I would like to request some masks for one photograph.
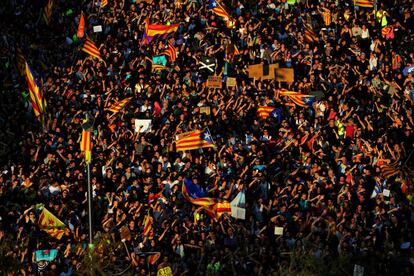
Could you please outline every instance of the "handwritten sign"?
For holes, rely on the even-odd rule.
[[[207,87],[210,88],[222,88],[222,77],[218,76],[209,76],[207,82]]]
[[[281,82],[293,82],[294,80],[294,70],[291,68],[278,68],[274,70],[275,78],[276,81]]]
[[[235,87],[237,86],[237,82],[236,78],[234,78],[228,77],[226,83],[227,87]]]
[[[284,231],[283,227],[280,227],[276,226],[274,230],[274,234],[278,236],[284,235],[283,234],[283,229]]]

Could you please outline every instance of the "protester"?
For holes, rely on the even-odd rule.
[[[413,77],[414,53],[413,45],[414,7],[410,1],[379,1],[377,9],[354,6],[354,1],[226,1],[221,3],[231,17],[226,20],[211,11],[208,1],[71,1],[55,0],[49,25],[39,15],[49,1],[14,0],[0,7],[1,15],[7,23],[1,28],[2,78],[5,87],[2,94],[0,124],[5,131],[7,156],[3,158],[0,180],[0,209],[1,273],[28,275],[72,275],[85,272],[91,264],[98,274],[223,275],[272,275],[290,268],[295,256],[309,256],[324,261],[349,257],[371,273],[410,275],[414,274],[413,137],[414,81]],[[87,179],[85,155],[80,149],[85,112],[94,116],[94,128],[92,133],[91,180],[93,195],[94,248],[91,262],[88,252]],[[14,61],[18,46],[38,77],[47,103],[43,123],[35,117],[25,81]],[[221,203],[232,202],[240,193],[245,195],[245,218],[236,218],[228,211],[215,220],[208,209],[193,203],[183,189],[188,184],[195,189],[189,195],[211,198]],[[261,63],[294,69],[294,83],[279,82],[267,77],[249,78],[248,66]],[[202,131],[208,147],[177,152],[177,135],[195,130]],[[179,28],[167,39],[143,40],[147,18],[150,23]],[[39,220],[45,208],[64,224],[60,239],[44,230]],[[76,35],[82,10],[85,16],[85,33],[98,48],[101,59],[89,55],[81,50],[86,38],[78,39]],[[305,94],[304,101],[315,95],[310,105],[300,106],[294,97],[285,96],[286,90]],[[222,89],[206,87],[207,77],[213,75],[223,76]],[[135,119],[151,119],[151,128],[144,132],[135,125]],[[153,57],[165,55],[165,68],[154,70]],[[176,59],[165,53],[170,43],[178,52]],[[267,118],[258,115],[258,108],[271,107]],[[128,99],[118,112],[110,111],[124,99]],[[226,80],[236,78],[236,87],[227,87]],[[102,32],[94,32],[94,26],[102,26]],[[382,35],[386,26],[392,34]],[[371,257],[375,261],[361,263]],[[304,25],[312,26],[309,33]]]

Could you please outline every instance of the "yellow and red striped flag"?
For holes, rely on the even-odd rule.
[[[398,161],[395,161],[394,163],[383,165],[380,167],[381,171],[382,176],[388,179],[389,178],[393,176],[401,173],[401,169]]]
[[[99,49],[96,46],[93,41],[89,38],[87,38],[82,48],[82,52],[83,51],[89,54],[94,57],[99,58],[97,59],[102,59],[100,55]]]
[[[102,0],[101,3],[101,8],[103,8],[108,4],[108,0]]]
[[[269,117],[271,112],[272,113],[275,109],[275,107],[267,106],[259,106],[258,110],[258,114],[260,118],[265,119]]]
[[[155,253],[148,256],[147,257],[147,262],[152,265],[154,265],[157,261],[160,258],[161,254],[160,252],[155,252]]]
[[[144,226],[143,235],[146,237],[150,236],[152,228],[153,219],[149,212],[148,212],[144,219]]]
[[[43,207],[41,214],[39,218],[39,228],[46,232],[53,237],[57,239],[61,239],[65,231],[61,228],[65,228],[65,224],[61,221],[49,211],[45,208]]]
[[[49,25],[50,24],[52,12],[53,8],[54,0],[49,0],[47,4],[44,8],[43,13],[43,17],[47,25]]]
[[[80,149],[85,153],[85,160],[88,165],[91,161],[91,154],[92,146],[91,137],[91,133],[90,131],[82,130],[82,137],[80,145]]]
[[[329,26],[331,23],[331,12],[329,10],[325,10],[323,13],[323,18],[325,25],[325,26]]]
[[[382,27],[381,33],[384,38],[386,36],[393,31],[393,27],[391,26],[387,26],[383,28]]]
[[[85,21],[83,12],[82,12],[80,17],[79,22],[77,33],[77,38],[80,39],[84,37],[85,33]]]
[[[354,0],[354,5],[357,6],[369,8],[373,8],[375,5],[375,0]]]
[[[172,63],[173,62],[176,60],[177,56],[177,51],[175,47],[170,43],[168,41],[168,49],[167,49],[162,53],[164,54],[168,56],[169,56],[169,57]]]
[[[23,54],[21,49],[20,47],[16,47],[15,55],[16,61],[17,66],[18,70],[23,77],[25,75],[26,61]]]
[[[32,71],[27,62],[25,64],[26,80],[28,84],[28,87],[31,101],[34,112],[36,116],[36,117],[40,117],[43,113],[46,105],[41,91]]]
[[[318,37],[317,36],[314,32],[312,26],[308,24],[305,25],[304,35],[305,41],[309,43],[314,43],[318,41]]]
[[[197,130],[189,132],[188,134],[181,138],[176,140],[176,151],[182,151],[198,149],[203,148],[207,148],[211,147],[215,148],[215,145],[211,135],[207,128],[206,130],[202,131],[203,130]]]
[[[126,98],[122,100],[113,104],[112,106],[107,109],[108,110],[112,112],[114,113],[112,114],[118,113],[120,111],[130,102],[131,98]]]

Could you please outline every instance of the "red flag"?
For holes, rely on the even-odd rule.
[[[85,22],[83,13],[82,11],[80,18],[78,27],[77,34],[78,39],[82,39],[80,38],[84,37],[85,33]]]

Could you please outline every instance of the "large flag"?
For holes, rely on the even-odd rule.
[[[21,48],[17,46],[16,47],[15,51],[15,55],[17,66],[17,67],[21,75],[24,76],[25,74],[26,61],[22,52]]]
[[[227,27],[231,28],[234,27],[235,23],[234,20],[231,19],[231,17],[225,9],[215,0],[210,0],[208,9],[214,13],[215,14],[223,18],[224,22],[225,20],[227,24]]]
[[[43,114],[46,104],[41,91],[39,87],[38,83],[31,68],[30,67],[27,62],[25,63],[26,79],[28,85],[30,97],[33,109],[36,116],[37,117],[41,116]]]
[[[150,236],[152,228],[153,228],[152,226],[153,220],[152,216],[148,212],[144,219],[144,226],[143,235],[146,237]]]
[[[82,52],[83,51],[94,57],[99,58],[97,59],[102,59],[100,55],[99,49],[96,46],[93,41],[89,38],[87,38],[82,48]]]
[[[265,119],[269,117],[277,119],[279,122],[281,119],[281,112],[280,108],[277,108],[269,106],[259,106],[258,111],[259,117],[263,119]]]
[[[281,96],[286,96],[290,98],[295,104],[301,106],[301,107],[312,106],[316,99],[317,98],[313,95],[308,95],[297,92],[282,90],[280,93]]]
[[[175,47],[170,43],[168,41],[168,48],[162,53],[164,54],[168,56],[169,56],[170,61],[173,62],[176,60],[177,56],[177,51]]]
[[[152,42],[153,40],[166,39],[173,37],[176,31],[178,30],[179,24],[175,24],[168,26],[167,25],[151,24],[149,23],[149,19],[147,18],[145,22],[145,30],[143,38],[143,45],[146,45]]]
[[[398,160],[393,163],[385,165],[382,165],[380,169],[381,169],[381,173],[383,176],[384,177],[388,179],[389,178],[396,175],[401,173],[401,169]]]
[[[114,113],[112,114],[118,113],[120,111],[130,102],[131,98],[126,98],[122,100],[113,104],[112,106],[107,109],[108,110],[112,112]]]
[[[42,230],[47,232],[48,234],[57,239],[61,239],[64,233],[65,224],[61,221],[49,211],[45,208],[43,206],[42,212],[39,219],[39,226]]]
[[[84,16],[82,11],[79,21],[79,23],[77,33],[77,38],[80,39],[84,37],[85,33],[85,21]]]
[[[312,26],[308,24],[305,24],[304,29],[304,37],[306,42],[310,43],[314,43],[318,41],[318,37],[317,36],[313,30]]]
[[[369,8],[373,8],[375,5],[375,0],[354,0],[354,5],[357,6]]]
[[[54,0],[49,0],[45,7],[44,6],[43,14],[43,18],[48,26],[51,20],[52,11],[53,7]]]
[[[90,131],[82,130],[82,137],[80,146],[81,152],[82,150],[85,154],[85,160],[88,165],[91,161],[91,152],[92,148],[91,137],[91,133]]]
[[[36,262],[45,261],[51,262],[52,261],[56,258],[58,251],[57,249],[51,249],[49,250],[36,250],[35,253],[35,258]]]
[[[176,151],[182,151],[198,149],[203,148],[208,148],[210,147],[215,148],[215,145],[211,135],[208,129],[203,130],[205,131],[199,130],[191,131],[185,136],[181,138],[176,140]]]

